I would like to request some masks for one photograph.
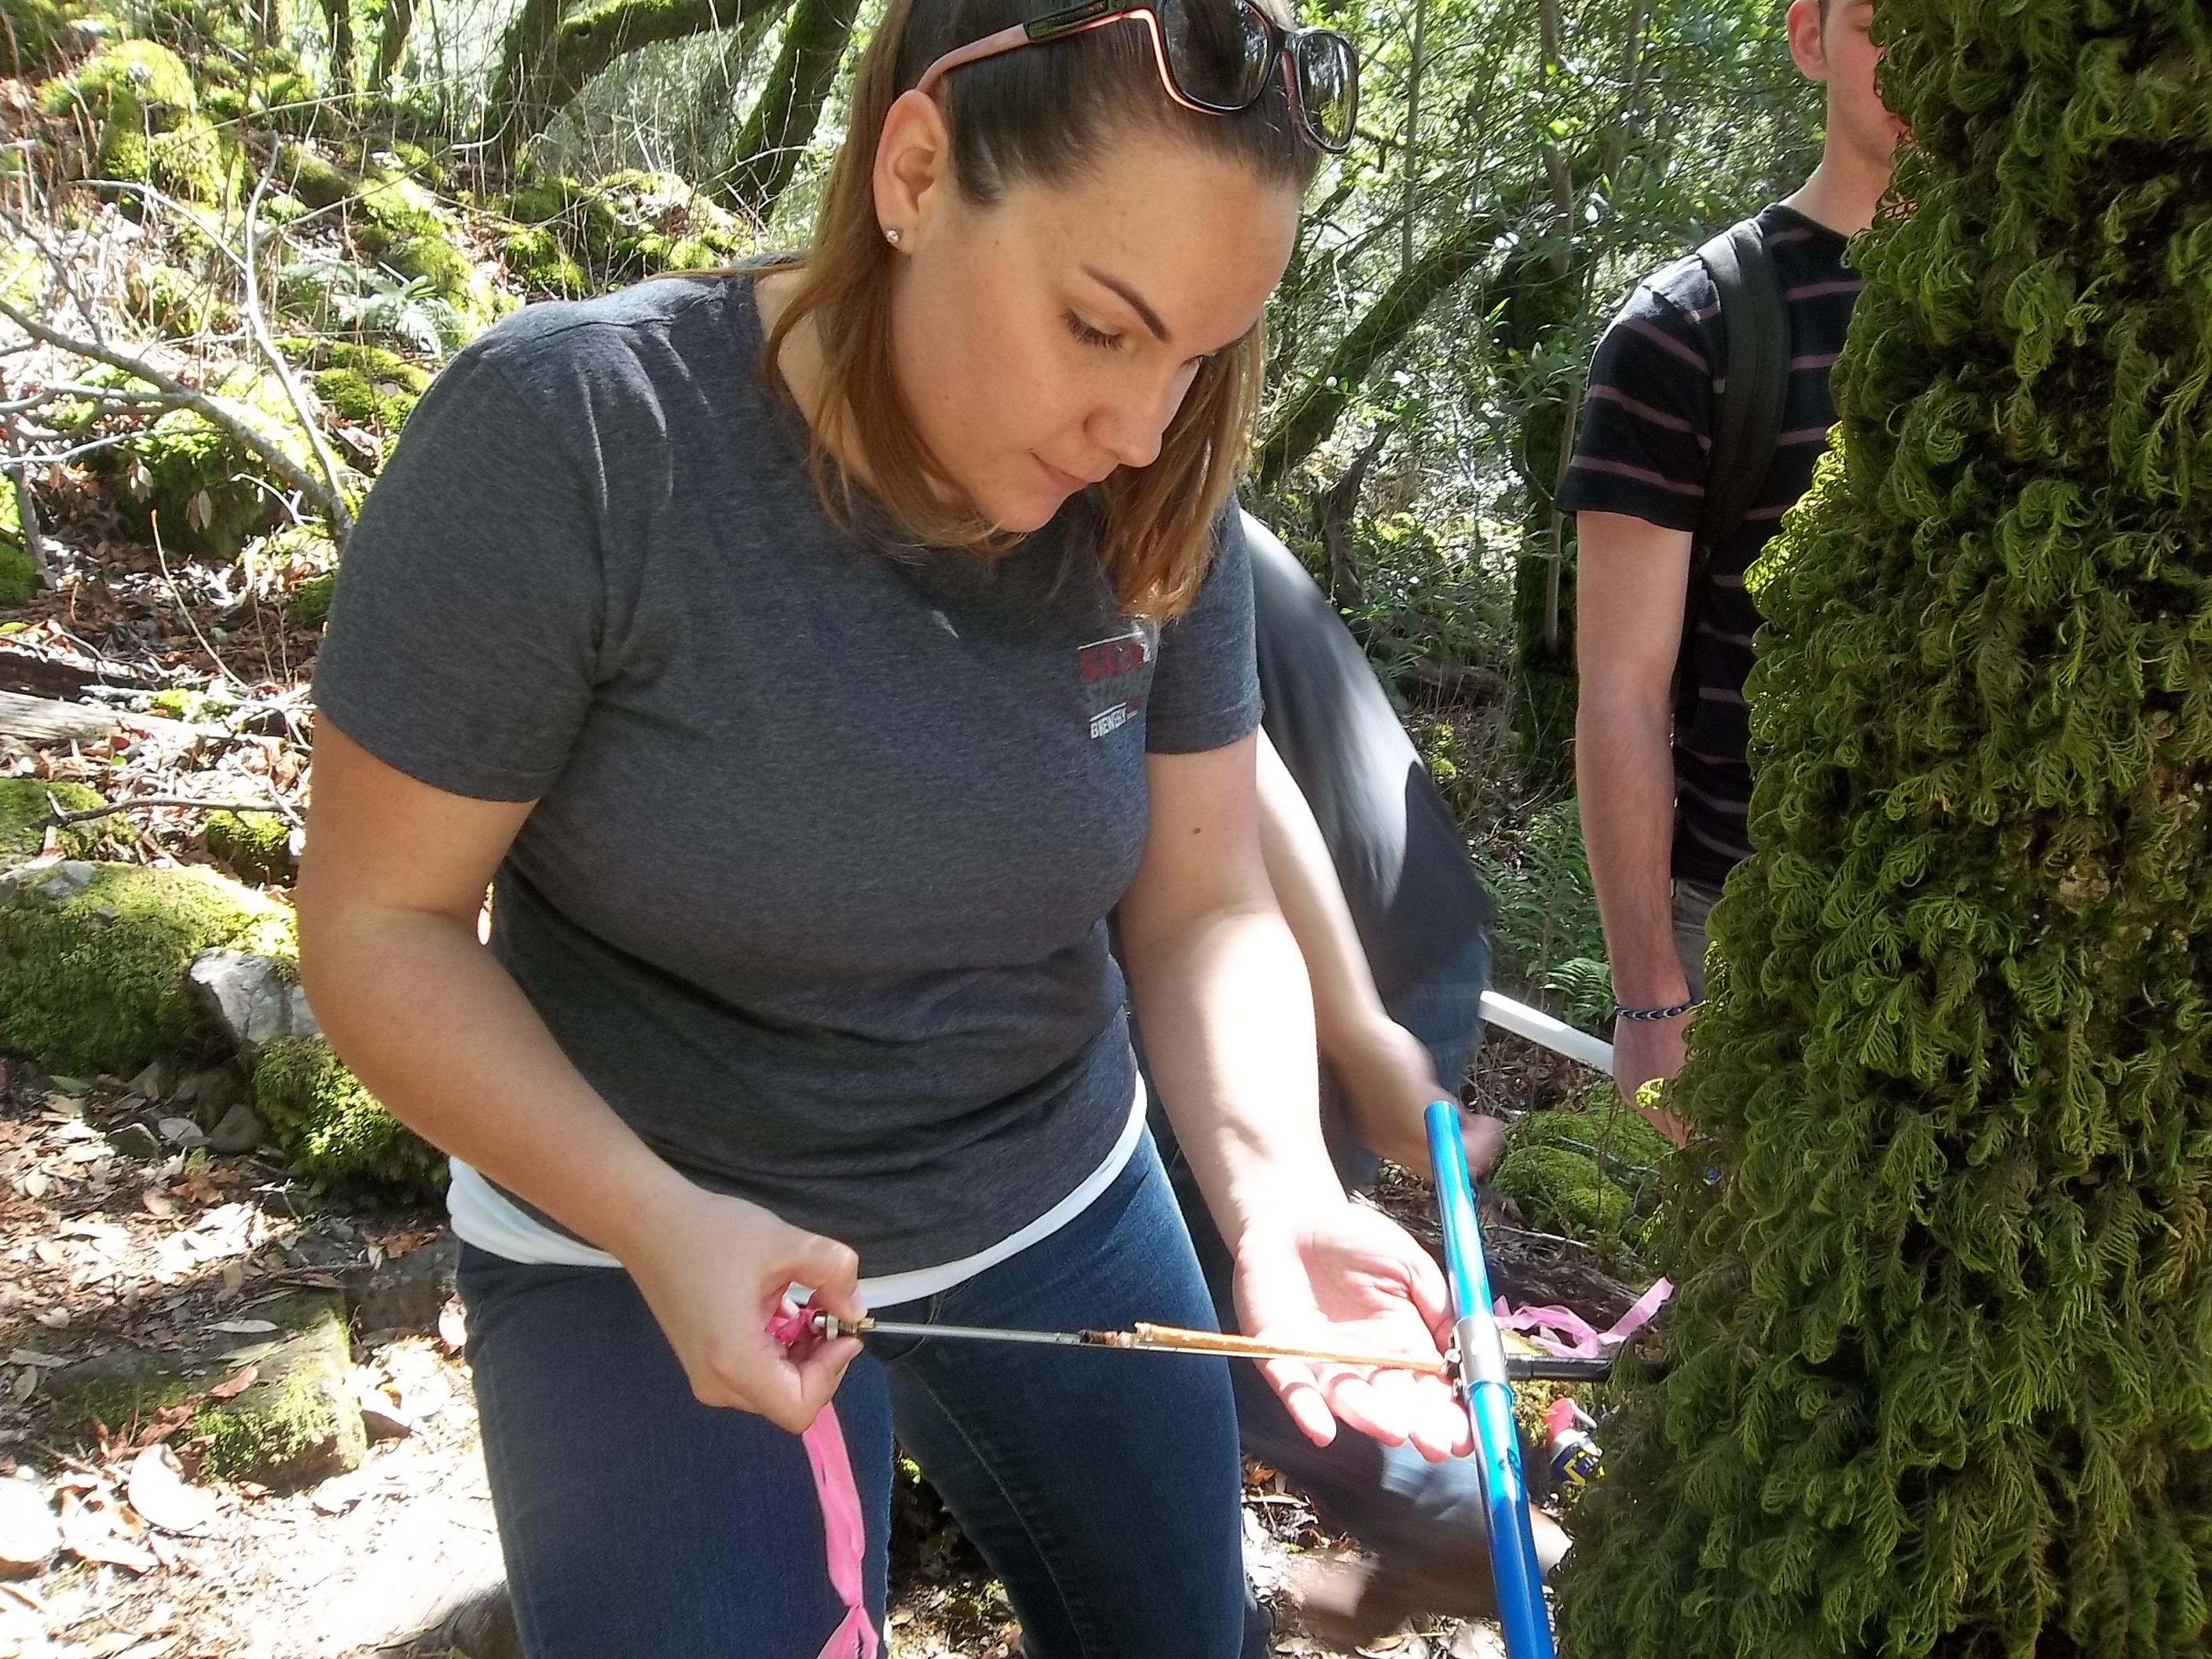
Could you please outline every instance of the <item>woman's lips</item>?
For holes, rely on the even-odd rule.
[[[1080,476],[1066,472],[1046,461],[1040,456],[1033,456],[1050,481],[1065,494],[1073,494],[1088,487],[1091,481]]]

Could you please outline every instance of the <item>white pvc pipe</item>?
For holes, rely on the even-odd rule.
[[[1553,1052],[1610,1076],[1613,1067],[1612,1044],[1571,1026],[1536,1009],[1487,989],[1481,995],[1480,1009],[1484,1018]]]

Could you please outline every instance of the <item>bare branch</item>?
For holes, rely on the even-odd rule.
[[[23,441],[12,413],[3,422],[8,450],[6,470],[15,493],[18,525],[25,553],[42,587],[50,592],[58,586],[56,572],[46,558],[36,502],[30,489],[29,471]]]
[[[155,368],[143,357],[51,328],[1,300],[0,316],[37,339],[70,354],[105,363],[155,386],[261,458],[283,482],[312,500],[340,534],[348,518],[343,505],[326,484],[301,468],[276,444],[215,400]]]
[[[256,347],[282,388],[323,472],[328,489],[328,499],[336,507],[331,527],[341,543],[352,527],[350,514],[346,507],[338,465],[308,408],[289,367],[270,337],[259,301],[257,247],[258,210],[274,174],[282,148],[272,142],[268,158],[245,207],[243,216],[243,312]]]

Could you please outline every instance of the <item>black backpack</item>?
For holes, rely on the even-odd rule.
[[[1772,461],[1788,386],[1790,339],[1785,300],[1771,257],[1752,220],[1741,221],[1696,250],[1718,290],[1723,341],[1723,392],[1719,400],[1704,507],[1693,536],[1681,636],[1674,677],[1674,702],[1678,727],[1692,712],[1686,704],[1696,694],[1690,673],[1691,650],[1705,594],[1711,552],[1741,526]]]

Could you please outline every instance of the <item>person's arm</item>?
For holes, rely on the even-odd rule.
[[[1147,1054],[1178,1139],[1236,1261],[1237,1296],[1247,1332],[1256,1336],[1430,1357],[1449,1340],[1451,1321],[1443,1279],[1425,1252],[1389,1218],[1349,1200],[1338,1181],[1320,1136],[1310,984],[1271,890],[1259,842],[1255,734],[1213,750],[1147,756],[1150,820],[1142,860],[1119,910],[1123,957]],[[1404,1372],[1356,1373],[1271,1361],[1264,1368],[1304,1431],[1325,1444],[1340,1419],[1389,1443],[1408,1439],[1436,1458],[1467,1444],[1467,1421],[1438,1379]]]
[[[858,1316],[856,1257],[848,1246],[789,1226],[761,1207],[699,1188],[654,1154],[574,1068],[504,968],[477,942],[477,922],[487,884],[532,805],[471,799],[432,787],[385,763],[325,719],[318,726],[308,826],[296,895],[302,981],[331,1044],[400,1121],[619,1259],[636,1279],[703,1402],[754,1410],[795,1433],[812,1421],[860,1345],[848,1339],[786,1355],[764,1328],[788,1285],[815,1285],[822,1305],[841,1317]]]
[[[1258,781],[1261,845],[1270,886],[1301,953],[1311,984],[1318,1048],[1344,1085],[1349,1110],[1363,1145],[1404,1169],[1425,1176],[1430,1173],[1425,1118],[1426,1104],[1437,1098],[1457,1100],[1457,1090],[1441,1086],[1425,1045],[1389,1017],[1382,1001],[1327,845],[1304,794],[1264,732],[1259,737]],[[1503,1140],[1493,1119],[1471,1120],[1462,1109],[1460,1119],[1471,1169],[1481,1175],[1496,1162]]]
[[[1668,886],[1675,785],[1671,752],[1672,688],[1690,566],[1691,535],[1622,514],[1585,511],[1577,519],[1577,632],[1579,683],[1576,760],[1581,824],[1601,917],[1616,999],[1631,1007],[1668,1007],[1687,1000],[1687,983],[1674,940]],[[1684,1058],[1686,1016],[1667,1021],[1616,1021],[1613,1075],[1625,1099],[1647,1081],[1674,1076]],[[1655,1122],[1679,1141],[1680,1127],[1662,1115]]]

